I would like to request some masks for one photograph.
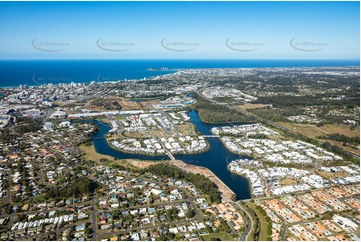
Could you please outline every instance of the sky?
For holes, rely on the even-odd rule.
[[[0,2],[0,59],[151,59],[156,58],[165,59],[169,58],[220,59],[359,59],[360,47],[360,11],[359,2]]]

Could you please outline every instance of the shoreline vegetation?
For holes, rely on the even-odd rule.
[[[160,163],[156,161],[143,160],[131,159],[118,159],[114,157],[108,155],[104,155],[97,152],[93,144],[89,145],[88,145],[83,144],[78,147],[82,150],[83,154],[83,158],[88,161],[92,161],[98,163],[102,163],[110,165],[119,165],[131,168],[140,168],[142,169],[155,164]]]
[[[183,172],[190,174],[203,176],[206,179],[213,183],[219,194],[217,195],[210,195],[214,197],[209,199],[213,201],[221,202],[229,202],[235,200],[235,193],[227,186],[211,171],[205,167],[188,164],[180,160],[174,160],[152,161],[146,161],[135,159],[114,159],[114,157],[97,153],[92,143],[90,146],[88,146],[83,144],[78,147],[84,152],[83,156],[86,161],[99,163],[100,164],[111,166],[119,166],[130,169],[135,170],[141,169],[142,170],[147,169],[153,166],[160,165],[164,165],[170,167],[170,170],[179,169]],[[202,191],[202,192],[209,196],[206,192]]]
[[[214,104],[195,93],[193,95],[197,101],[192,108],[197,111],[202,122],[209,124],[219,124],[240,123],[255,122],[256,120],[251,117],[235,111],[227,107],[221,106],[223,105]]]
[[[209,169],[205,167],[186,163],[181,160],[172,160],[170,161],[166,161],[171,165],[173,165],[181,169],[190,173],[198,174],[202,174],[203,175],[213,182],[217,186],[222,198],[222,202],[227,202],[234,201],[236,197],[235,193],[219,178]]]
[[[175,161],[171,161],[171,164],[167,164],[161,163],[149,167],[144,171],[150,172],[156,175],[164,177],[170,177],[176,179],[183,179],[191,183],[199,190],[203,193],[207,195],[211,203],[215,202],[219,203],[223,200],[221,196],[221,192],[217,184],[200,172],[190,172],[179,167],[182,162],[178,161],[178,165],[172,164],[177,162]]]
[[[136,168],[145,169],[151,166],[159,164],[165,164],[177,167],[178,168],[185,172],[202,175],[211,181],[218,189],[220,198],[222,202],[226,202],[235,201],[236,197],[235,193],[209,169],[205,167],[196,165],[188,164],[180,160],[172,160],[152,161],[133,159],[118,159],[114,157],[108,155],[104,155],[97,152],[92,142],[84,143],[78,147],[84,152],[83,157],[88,161],[93,161],[101,164],[113,166],[121,166],[132,169]],[[209,144],[207,141],[207,149],[211,149]],[[98,132],[99,128],[96,129]]]
[[[228,108],[221,105],[214,104],[197,94],[194,94],[198,102],[192,107],[197,111],[202,122],[209,124],[221,124],[243,122],[260,122],[254,118],[240,113],[234,110]],[[323,142],[318,140],[299,133],[291,132],[287,129],[282,129],[279,127],[275,127],[267,123],[261,122],[262,124],[275,130],[282,134],[284,136],[292,138],[301,140],[315,145],[337,154],[343,157],[344,159],[349,160],[358,165],[360,161],[356,158],[349,152],[342,148],[329,142]]]

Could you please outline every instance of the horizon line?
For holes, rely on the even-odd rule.
[[[285,60],[306,61],[312,61],[310,60],[316,61],[320,60],[325,61],[348,61],[346,60],[353,61],[360,61],[360,58],[315,58],[309,59],[303,58],[297,59],[299,58],[279,58],[275,59],[271,58],[259,58],[255,59],[241,58],[61,58],[57,59],[51,58],[18,58],[20,59],[13,58],[15,59],[0,58],[0,61],[22,60],[24,61],[49,60],[57,61],[60,60],[276,60],[274,61],[281,60]]]

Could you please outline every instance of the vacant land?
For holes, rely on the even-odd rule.
[[[162,130],[160,129],[156,129],[158,130],[153,130],[151,131],[154,136],[159,139],[162,138],[167,137],[167,136],[162,128]]]
[[[111,125],[111,123],[108,118],[102,118],[98,117],[97,120],[99,120],[101,122]]]
[[[360,150],[356,148],[357,149],[350,148],[352,147],[343,146],[343,143],[342,142],[326,139],[319,139],[324,142],[328,142],[332,144],[333,145],[335,145],[347,151],[357,155],[360,155]]]
[[[90,161],[101,162],[101,159],[106,159],[111,161],[108,165],[116,164],[119,165],[127,167],[135,167],[143,169],[143,168],[147,168],[148,166],[156,164],[158,162],[148,161],[143,161],[130,159],[120,160],[115,160],[114,157],[108,156],[109,155],[104,155],[97,153],[93,145],[90,146],[82,145],[79,148],[84,152],[84,156],[85,160]]]
[[[106,155],[104,155],[97,153],[93,145],[88,146],[84,145],[79,146],[79,148],[84,152],[84,156],[85,160],[91,161],[90,160],[97,162],[100,162],[101,159],[107,159],[113,161],[114,159],[113,157]]]
[[[314,125],[308,124],[302,124],[287,122],[277,122],[277,124],[295,131],[299,133],[303,134],[312,138],[314,138],[318,136],[329,134],[342,134],[351,137],[360,136],[360,128],[358,127],[353,130],[351,130],[349,126],[345,125],[328,124],[321,126],[323,127],[318,127]]]
[[[258,109],[263,108],[269,107],[269,105],[263,104],[254,104],[248,103],[241,105],[240,105],[236,107],[242,110]]]
[[[221,233],[214,233],[206,235],[205,235],[202,237],[204,241],[211,241],[215,239],[216,238],[221,240],[222,241],[232,241],[233,239],[233,238],[230,234],[223,232],[219,232]]]
[[[123,138],[116,133],[108,133],[106,136],[107,140],[109,141],[118,139]]]
[[[112,164],[116,164],[124,166],[130,165],[135,167],[143,169],[149,167],[149,166],[157,164],[157,162],[153,161],[145,161],[139,160],[128,159],[124,160],[117,160],[112,163]]]
[[[348,125],[327,124],[321,127],[320,128],[326,132],[330,133],[330,134],[334,133],[341,134],[351,137],[361,136],[360,135],[360,127],[358,127],[353,130],[352,131]]]
[[[297,180],[290,178],[285,178],[281,180],[280,183],[282,185],[293,185],[298,183]]]
[[[341,142],[325,139],[321,139],[316,137],[331,134],[340,134],[345,135],[349,137],[360,137],[360,128],[358,127],[353,130],[351,130],[349,126],[345,125],[328,124],[321,126],[323,127],[318,127],[314,125],[308,124],[304,124],[285,122],[275,122],[279,125],[294,131],[301,134],[305,135],[311,138],[314,138],[322,142],[328,142],[354,154],[359,155],[360,153],[359,149],[355,149],[348,147],[343,146]]]
[[[155,104],[159,104],[159,100],[150,100],[148,101],[140,102],[141,107],[142,105],[143,110],[149,110],[153,109],[153,105]]]
[[[195,132],[194,125],[190,123],[187,123],[183,124],[177,125],[177,127],[180,131],[182,133],[185,135],[195,135]]]
[[[123,135],[130,138],[141,139],[149,138],[151,137],[148,131],[146,132],[132,131],[130,132],[126,131],[122,133],[124,134]]]
[[[122,99],[121,97],[113,96],[105,96],[107,97],[100,98],[96,98],[90,99],[86,101],[84,106],[83,107],[89,110],[96,111],[118,110],[122,109],[121,101]]]
[[[321,171],[317,171],[318,174],[322,177],[326,179],[334,179],[346,177],[348,176],[348,173],[344,172],[336,172],[338,173],[333,172]]]

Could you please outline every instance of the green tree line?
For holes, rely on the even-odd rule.
[[[237,112],[226,107],[222,105],[214,104],[196,94],[193,95],[197,98],[197,103],[192,107],[196,110],[197,110],[201,120],[207,123],[225,123],[246,122],[253,122],[255,121],[253,117],[247,116],[239,112]]]
[[[328,139],[337,141],[345,143],[348,143],[352,145],[359,145],[360,143],[360,137],[351,137],[341,134],[329,134],[325,135],[319,136],[316,138],[323,139]]]
[[[211,202],[217,202],[217,203],[221,202],[221,196],[215,183],[214,183],[203,175],[199,174],[194,174],[183,171],[175,166],[162,164],[157,164],[147,168],[144,172],[150,172],[150,173],[164,177],[173,178],[179,180],[185,180],[191,183],[204,194],[208,195]]]
[[[61,198],[72,197],[80,197],[80,196],[93,193],[97,187],[97,183],[93,181],[86,177],[79,178],[75,177],[69,182],[70,183],[66,186],[60,187],[54,187],[50,189],[46,192],[46,196],[52,198],[56,198],[63,197]]]

